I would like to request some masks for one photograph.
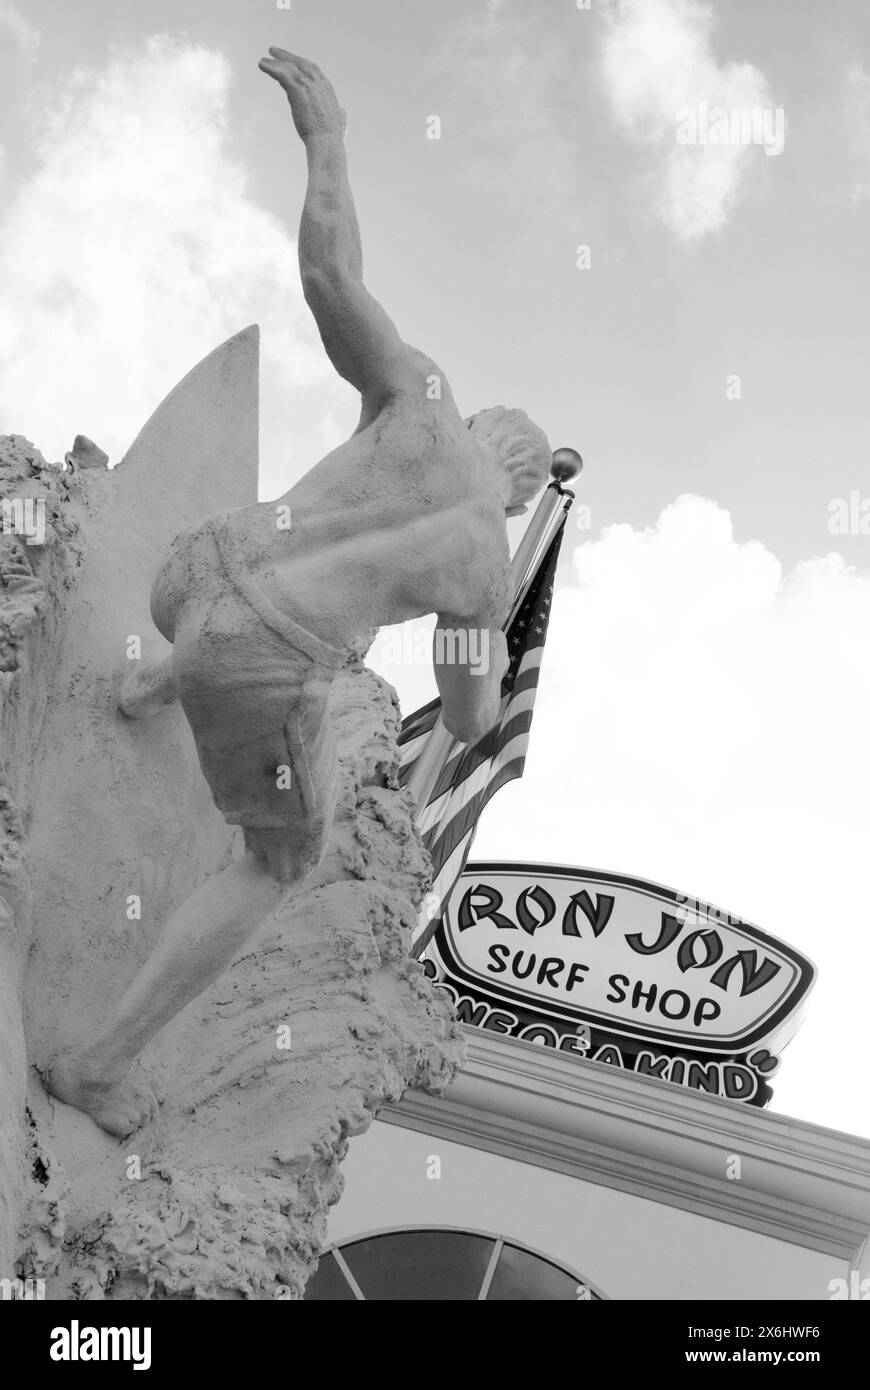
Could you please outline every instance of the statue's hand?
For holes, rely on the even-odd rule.
[[[301,139],[306,142],[314,136],[323,135],[343,137],[346,126],[346,116],[339,104],[332,85],[316,64],[276,47],[269,47],[270,57],[261,59],[259,69],[276,80],[287,93],[296,127]]]

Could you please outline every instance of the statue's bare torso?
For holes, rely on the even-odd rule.
[[[226,516],[223,523],[251,574],[278,609],[308,621],[319,635],[336,646],[354,648],[375,628],[433,612],[499,628],[506,617],[509,598],[509,565],[504,516],[491,463],[472,440],[447,390],[439,401],[426,401],[423,366],[418,387],[399,393],[377,416],[321,461],[278,501],[257,504]],[[205,568],[195,565],[196,584],[188,582],[189,566],[171,562],[156,582],[152,609],[159,629],[174,642],[180,613],[191,623],[208,595],[202,591]],[[181,540],[196,549],[199,527]]]

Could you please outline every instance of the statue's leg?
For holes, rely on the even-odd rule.
[[[155,1097],[124,1078],[136,1057],[155,1034],[224,970],[259,925],[279,906],[289,887],[276,879],[260,860],[249,854],[241,862],[235,862],[197,889],[168,920],[152,953],[90,1044],[82,1051],[64,1054],[45,1073],[46,1086],[54,1095],[88,1113],[104,1129],[123,1137],[155,1113]]]

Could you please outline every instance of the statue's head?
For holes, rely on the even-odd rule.
[[[505,471],[508,483],[505,509],[508,516],[519,515],[526,510],[526,504],[548,480],[552,457],[550,445],[543,431],[521,410],[498,406],[475,413],[464,422],[481,447],[493,454]]]

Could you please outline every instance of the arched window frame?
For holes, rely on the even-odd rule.
[[[372,1229],[348,1236],[325,1247],[321,1253],[321,1259],[331,1254],[335,1259],[339,1269],[357,1301],[367,1301],[341,1251],[362,1242],[400,1234],[450,1233],[482,1238],[493,1242],[493,1251],[476,1301],[485,1301],[503,1249],[507,1246],[534,1257],[555,1268],[576,1282],[577,1288],[586,1287],[593,1296],[592,1301],[609,1301],[608,1296],[593,1282],[559,1259],[512,1236],[484,1229],[448,1224],[409,1224]]]

